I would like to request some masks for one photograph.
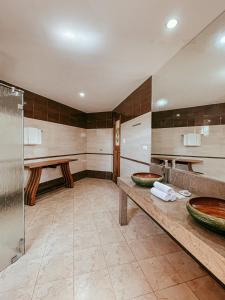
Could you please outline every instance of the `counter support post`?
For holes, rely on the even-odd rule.
[[[128,224],[127,219],[127,195],[120,187],[119,192],[119,223],[121,226],[126,225]]]

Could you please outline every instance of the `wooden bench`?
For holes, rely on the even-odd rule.
[[[168,167],[168,163],[171,163],[172,165],[172,167],[176,167],[176,163],[181,164],[187,165],[189,171],[193,172],[193,164],[199,164],[203,162],[202,160],[196,159],[183,158],[175,156],[170,156],[156,155],[152,155],[151,158],[153,162],[164,162],[165,166]]]
[[[74,184],[73,178],[70,171],[69,162],[74,161],[74,159],[64,159],[60,160],[53,160],[30,163],[25,164],[25,168],[29,169],[30,171],[30,176],[27,185],[25,189],[25,204],[32,206],[35,205],[36,199],[36,195],[40,181],[42,170],[44,168],[55,168],[58,166],[62,167],[61,168],[62,174],[65,181],[65,186],[68,188],[73,188]]]

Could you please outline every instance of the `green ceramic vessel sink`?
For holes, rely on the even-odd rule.
[[[152,173],[147,173],[141,172],[143,173],[134,173],[131,177],[133,181],[134,182],[138,185],[144,187],[152,187],[155,181],[162,181],[163,177],[160,175],[159,175]]]
[[[195,197],[197,198],[193,198],[188,201],[186,206],[188,211],[193,218],[209,229],[225,235],[225,200],[216,198],[208,197]]]

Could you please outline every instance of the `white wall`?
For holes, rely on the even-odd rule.
[[[42,145],[24,146],[24,158],[29,158],[50,156],[71,154],[82,153],[86,153],[86,129],[70,126],[39,120],[28,118],[24,118],[24,127],[34,127],[42,129]],[[71,162],[70,165],[71,172],[74,173],[81,171],[86,170],[86,155],[82,154],[84,155],[66,156],[60,158],[68,158],[77,159],[78,161]],[[42,171],[41,182],[49,181],[50,180],[61,177],[61,172],[59,166],[55,169],[43,169]],[[25,183],[28,178],[28,172],[29,171],[25,170]],[[25,164],[29,162],[40,161],[38,160],[34,160],[30,159],[32,160],[25,161]],[[48,158],[45,160],[53,160],[58,158]]]
[[[148,163],[150,163],[151,149],[151,112],[145,114],[126,122],[121,125],[121,156],[132,159]],[[148,172],[150,167],[136,162],[126,160],[121,158],[121,176],[129,176],[135,172]]]
[[[193,167],[194,171],[202,172],[203,173],[210,177],[216,178],[221,180],[225,180],[225,159],[211,158],[202,158],[202,156],[209,157],[225,157],[225,125],[211,125],[209,126],[181,127],[173,128],[164,128],[152,129],[152,153],[155,154],[180,155],[191,156],[196,156],[196,159],[204,160],[202,164],[194,165]],[[183,139],[182,134],[188,133],[192,133],[194,132],[199,133],[204,132],[208,134],[201,135],[201,146],[197,147],[185,147],[183,144]]]
[[[31,127],[40,128],[42,131],[42,145],[24,146],[24,158],[31,158],[31,159],[25,161],[25,164],[30,162],[41,161],[39,160],[33,160],[32,158],[39,157],[73,154],[86,153],[105,153],[108,155],[85,154],[61,157],[57,157],[63,159],[65,158],[78,159],[70,163],[71,173],[79,172],[87,169],[92,170],[112,172],[113,150],[113,128],[105,129],[86,129],[50,122],[28,118],[24,118],[24,127]],[[50,180],[61,177],[61,171],[59,167],[55,169],[42,169],[41,183]],[[28,179],[28,170],[25,170],[25,184]],[[56,157],[52,158],[42,159],[40,160],[53,160],[58,158]]]
[[[87,136],[87,144],[86,148],[87,156],[87,169],[90,170],[105,171],[112,172],[113,168],[113,164],[112,166],[113,160],[113,130],[112,128],[108,128],[106,129],[88,129],[86,130]],[[98,155],[98,153],[100,154],[102,155]],[[102,154],[104,153],[105,155]]]

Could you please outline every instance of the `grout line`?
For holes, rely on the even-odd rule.
[[[38,279],[40,273],[41,267],[42,269],[42,264],[44,259],[45,253],[47,246],[47,239],[45,240],[45,244],[44,248],[45,248],[41,257],[41,261],[37,275],[34,286],[31,298],[31,300],[33,299],[35,290],[37,285]],[[53,223],[54,218],[53,216],[52,225]]]

